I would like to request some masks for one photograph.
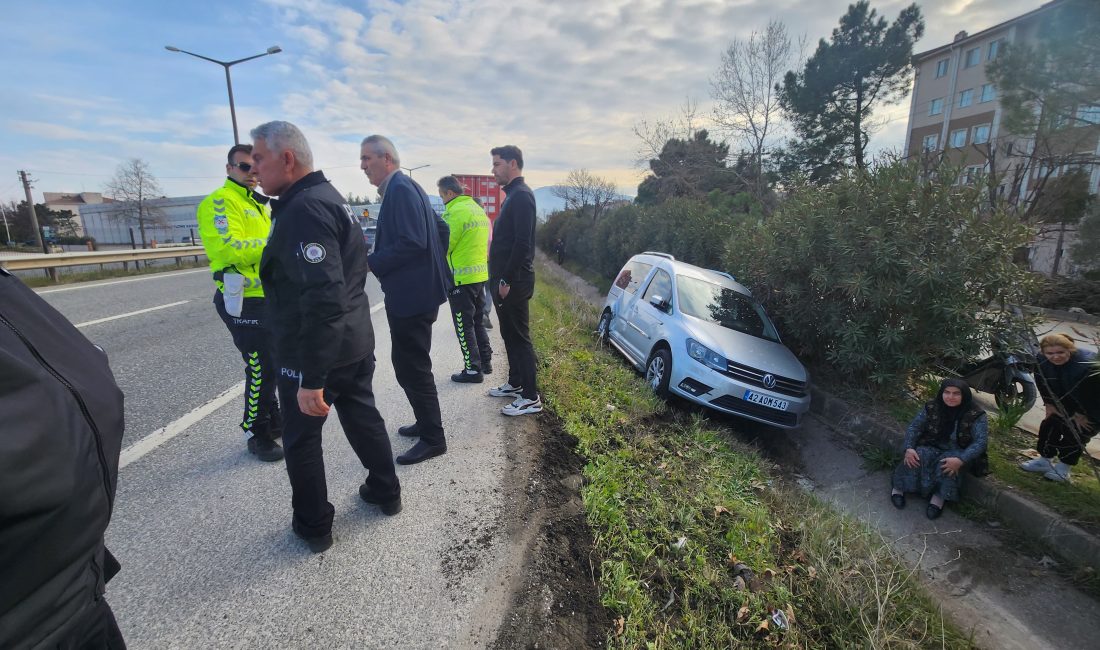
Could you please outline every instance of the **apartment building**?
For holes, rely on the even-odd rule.
[[[998,90],[986,72],[986,66],[1004,52],[1005,44],[1035,42],[1043,19],[1065,1],[1054,0],[1020,16],[972,34],[960,30],[951,42],[917,54],[913,58],[915,72],[905,150],[909,158],[942,157],[963,169],[958,182],[972,184],[991,172],[996,172],[999,185],[994,191],[1028,200],[1042,179],[1048,179],[1070,171],[1075,165],[1047,166],[1039,156],[1031,156],[1036,147],[1036,133],[1008,133],[1002,123],[1003,114]],[[1100,159],[1100,128],[1067,128],[1066,132],[1040,145],[1058,150],[1052,160]],[[1035,270],[1045,271],[1040,260],[1053,259],[1056,254],[1043,248],[1053,246],[1040,237],[1030,254]],[[1100,122],[1100,106],[1080,106],[1077,117],[1093,124]],[[1100,192],[1100,164],[1081,167],[1089,174],[1089,191]],[[1073,238],[1060,237],[1058,241],[1068,248]],[[991,157],[997,169],[990,169]]]

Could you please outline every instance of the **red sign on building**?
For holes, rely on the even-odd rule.
[[[479,201],[490,220],[495,220],[504,201],[505,195],[492,175],[467,175],[455,174],[456,178],[470,196]]]

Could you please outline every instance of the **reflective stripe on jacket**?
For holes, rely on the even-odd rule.
[[[250,190],[231,179],[227,179],[224,185],[205,198],[197,208],[197,218],[200,236],[210,262],[210,267],[219,290],[223,290],[219,272],[236,269],[245,279],[244,297],[264,297],[259,277],[259,263],[271,229],[270,208],[258,201]]]
[[[453,273],[455,286],[488,281],[488,254],[490,227],[490,222],[484,211],[470,196],[461,195],[448,202],[442,217],[449,227],[450,231],[447,261]]]

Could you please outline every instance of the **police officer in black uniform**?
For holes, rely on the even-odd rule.
[[[384,422],[375,404],[372,383],[375,368],[373,328],[365,288],[367,252],[359,224],[351,208],[320,171],[313,171],[312,154],[303,134],[291,123],[278,121],[264,124],[252,130],[254,160],[264,192],[280,197],[273,201],[273,228],[259,268],[275,342],[275,359],[279,366],[278,391],[284,411],[284,446],[286,465],[292,488],[293,530],[316,554],[331,547],[334,508],[328,501],[322,449],[322,428],[330,408],[334,405],[348,441],[369,474],[359,492],[365,502],[379,506],[384,514],[393,515],[401,511],[400,487]]]

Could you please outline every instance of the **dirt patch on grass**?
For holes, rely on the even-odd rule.
[[[592,556],[593,538],[584,514],[580,494],[584,461],[575,451],[576,439],[566,433],[555,415],[545,412],[538,417],[537,426],[529,427],[509,445],[508,453],[511,469],[506,501],[509,514],[505,527],[508,533],[524,551],[521,567],[504,586],[509,594],[501,625],[489,647],[499,650],[522,648],[602,648],[613,623],[611,614],[600,603],[598,561]]]

